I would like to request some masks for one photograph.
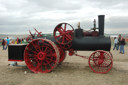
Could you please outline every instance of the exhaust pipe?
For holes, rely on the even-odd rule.
[[[104,19],[105,15],[99,15],[98,18],[99,32],[99,36],[104,36]]]

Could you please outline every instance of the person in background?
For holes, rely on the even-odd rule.
[[[6,50],[10,42],[10,40],[7,36],[7,40],[5,41],[7,41],[6,48]]]
[[[19,38],[17,36],[17,44],[19,44]]]
[[[24,41],[26,44],[26,39],[24,37]]]
[[[18,44],[21,44],[21,39],[19,37]]]
[[[17,44],[17,38],[15,41],[15,44]]]
[[[124,46],[126,43],[125,44],[125,39],[122,37],[120,41],[120,53],[124,54]]]
[[[117,43],[118,45],[118,40],[115,36],[114,39],[114,46],[113,50],[115,50],[115,47],[117,51],[118,50],[118,46]]]
[[[26,39],[24,37],[23,42],[24,45],[26,43]]]
[[[2,42],[3,50],[6,50],[5,46],[6,42],[3,38]]]
[[[119,33],[118,38],[117,50],[119,50],[121,38],[121,33],[120,35]]]
[[[22,43],[24,41],[23,37],[22,39]]]

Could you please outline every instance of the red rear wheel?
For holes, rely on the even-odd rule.
[[[35,73],[47,73],[51,71],[55,68],[58,63],[59,59],[59,52],[57,47],[52,41],[45,39],[37,39],[35,40],[34,40],[27,45],[24,52],[24,59],[26,64],[29,69]]]
[[[54,37],[56,41],[60,44],[64,45],[70,43],[72,41],[73,37],[74,28],[69,24],[67,23],[62,23],[58,25],[55,27],[53,34],[54,32]]]
[[[60,57],[59,62],[60,63],[62,63],[66,57],[66,51],[62,48],[60,47],[62,46],[58,46],[59,50]]]
[[[99,50],[94,52],[93,52],[89,58],[89,62],[88,60],[89,64],[89,66],[92,70],[93,72],[100,73],[106,73],[110,71],[112,67],[113,63],[111,55],[107,52],[105,51]]]

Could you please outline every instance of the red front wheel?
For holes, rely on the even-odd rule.
[[[106,73],[110,71],[112,67],[113,63],[112,57],[108,52],[100,50],[93,52],[89,58],[89,62],[88,60],[89,66],[93,72],[100,73]]]

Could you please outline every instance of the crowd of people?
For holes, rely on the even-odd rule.
[[[10,39],[7,37],[6,41],[4,38],[2,41],[3,50],[6,50],[10,42]]]
[[[125,40],[121,35],[120,33],[118,36],[119,37],[114,37],[114,46],[113,50],[116,50],[114,49],[121,51],[118,53],[124,54],[125,52],[124,47],[126,43]]]
[[[3,50],[6,50],[11,41],[12,45],[13,44],[22,44],[22,42],[26,42],[26,41],[25,37],[24,39],[19,39],[18,36],[16,40],[12,40],[12,42],[9,38],[8,36],[7,39],[2,39],[2,43],[1,43],[3,47]]]

